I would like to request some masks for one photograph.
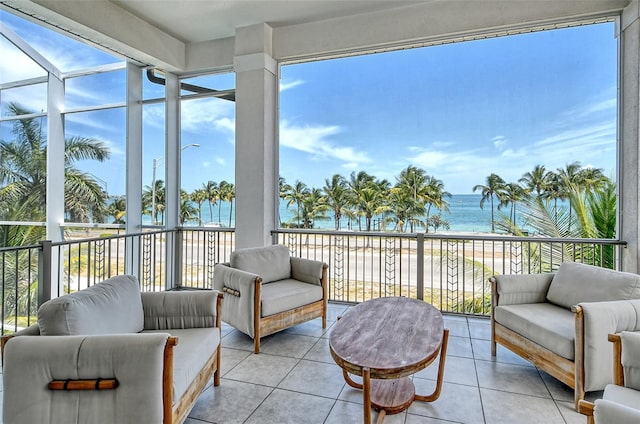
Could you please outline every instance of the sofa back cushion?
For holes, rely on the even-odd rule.
[[[546,299],[551,303],[568,308],[582,302],[595,302],[617,300],[624,300],[640,298],[640,276],[635,274],[617,271],[574,262],[565,262],[560,266],[549,287]]]
[[[272,246],[252,248],[240,249],[233,252],[230,257],[230,267],[255,274],[261,277],[263,283],[267,283],[289,278],[291,277],[291,267],[289,251],[287,247],[280,245],[272,245]]]
[[[143,330],[144,320],[143,309],[139,285],[135,276],[121,275],[109,279],[83,290],[67,295],[52,299],[42,304],[38,311],[38,323],[41,335],[82,335],[128,333],[136,333]]]

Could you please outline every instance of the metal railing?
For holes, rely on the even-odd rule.
[[[286,245],[294,256],[324,261],[329,265],[329,301],[356,303],[377,297],[404,296],[425,300],[445,312],[488,316],[490,312],[490,288],[487,280],[494,274],[522,274],[553,271],[563,262],[569,260],[617,269],[623,241],[591,239],[561,239],[480,235],[410,234],[323,231],[280,229],[272,232],[274,243]],[[14,331],[35,323],[38,306],[48,299],[85,288],[114,275],[129,273],[138,276],[143,291],[159,291],[172,288],[188,288],[209,289],[213,286],[214,265],[228,261],[235,246],[235,229],[198,227],[173,230],[154,230],[133,234],[116,234],[117,229],[103,230],[99,237],[78,237],[84,233],[76,233],[74,238],[61,242],[45,241],[35,246],[0,249],[1,302],[1,333]]]
[[[519,237],[488,235],[405,234],[317,231],[289,229],[273,231],[274,242],[288,246],[293,255],[326,262],[329,266],[330,301],[362,302],[372,298],[390,296],[404,296],[425,300],[445,312],[489,316],[491,304],[489,278],[496,274],[524,274],[555,271],[563,261],[573,261],[618,269],[619,248],[626,243],[617,240]]]

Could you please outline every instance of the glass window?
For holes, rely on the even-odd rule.
[[[184,221],[184,225],[234,226],[235,220],[232,205],[235,198],[235,102],[219,98],[207,97],[181,101],[181,110],[182,172],[181,181],[183,190],[188,194],[195,209],[191,211],[190,218]]]
[[[32,113],[41,113],[47,111],[47,83],[42,83],[23,86],[0,91],[0,116],[5,117],[10,116],[14,116]]]
[[[65,79],[65,105],[66,109],[70,109],[110,104],[117,104],[124,103],[126,99],[126,70],[115,71],[100,73]]]
[[[428,202],[419,217],[424,231],[428,213],[440,212],[455,231],[491,231],[491,213],[508,215],[515,210],[518,224],[525,225],[516,201],[506,200],[498,212],[496,196],[493,212],[488,198],[480,208],[483,190],[473,188],[484,185],[491,174],[499,175],[507,190],[509,183],[527,186],[521,179],[539,165],[559,176],[574,164],[583,171],[598,170],[612,181],[616,176],[617,103],[617,41],[614,36],[614,22],[547,31],[283,66],[280,90],[280,174],[291,188],[298,180],[309,189],[322,189],[333,175],[340,175],[348,182],[361,171],[392,187],[398,184],[403,170],[414,167],[441,183],[440,191],[453,194],[441,210]],[[294,206],[281,208],[282,223],[296,223]],[[376,214],[379,219],[388,219],[388,229],[396,228],[402,219],[388,212]],[[335,228],[329,212],[329,219],[317,219],[315,228]],[[461,207],[472,205],[474,217],[469,223],[470,210]],[[354,210],[356,216],[365,212]],[[553,196],[549,187],[546,194]]]
[[[109,198],[125,194],[126,163],[125,158],[126,146],[126,112],[124,107],[94,111],[65,114],[65,137],[68,157],[66,181],[67,220],[71,222],[88,222],[113,223],[104,209]]]

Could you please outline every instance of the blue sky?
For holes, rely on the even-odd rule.
[[[443,181],[446,190],[452,193],[471,193],[474,185],[484,183],[486,176],[495,172],[508,181],[515,181],[539,163],[552,170],[574,161],[604,169],[605,174],[614,177],[616,148],[617,41],[614,37],[614,23],[603,24],[363,56],[283,66],[281,83],[280,174],[290,183],[300,180],[311,187],[323,187],[325,179],[338,172],[346,177],[353,171],[363,171],[394,182],[400,170],[412,164]],[[201,146],[183,150],[183,187],[190,191],[208,181],[234,180],[234,108],[231,102],[215,99],[200,99],[182,103],[182,145],[197,143]],[[124,193],[124,111],[114,110],[67,115],[66,133],[97,138],[108,144],[113,154],[108,164],[82,163],[78,165],[105,182],[111,194]],[[63,71],[115,62],[119,59],[0,11],[0,20],[26,40]],[[123,71],[108,75],[74,80],[67,83],[67,107],[119,102],[124,100]],[[158,104],[145,106],[143,179],[146,185],[151,184],[152,160],[164,156],[164,108]],[[0,83],[41,75],[41,71],[5,40],[0,41]],[[32,110],[42,110],[46,93],[43,87],[5,91],[1,104],[16,99]],[[234,87],[233,73],[188,81],[221,89]],[[161,87],[145,82],[144,98],[162,96]],[[11,136],[6,122],[0,134],[4,140]]]

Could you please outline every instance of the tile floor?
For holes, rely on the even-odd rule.
[[[220,387],[209,386],[203,393],[187,419],[186,424],[224,423],[297,424],[329,423],[333,424],[362,423],[362,392],[345,385],[341,371],[329,354],[328,338],[335,319],[346,311],[348,305],[330,304],[327,329],[323,331],[319,318],[263,339],[260,355],[253,354],[253,341],[227,325],[223,326],[222,353],[222,378]],[[566,386],[500,346],[496,358],[490,356],[490,323],[486,319],[445,316],[445,324],[450,334],[442,395],[433,403],[414,402],[404,413],[386,416],[384,422],[389,424],[484,423],[488,424],[565,423],[586,423],[586,418],[573,410],[573,392]],[[437,367],[435,363],[413,376],[416,392],[426,394],[433,391]],[[378,414],[374,412],[371,419],[375,422]],[[589,398],[597,397],[599,393],[591,393]]]
[[[345,385],[341,370],[331,358],[328,347],[328,337],[337,317],[346,311],[348,305],[330,304],[327,329],[323,331],[319,318],[263,339],[261,353],[253,355],[253,340],[224,324],[223,329],[222,378],[220,387],[208,386],[200,397],[185,424],[226,424],[231,423],[290,424],[337,424],[362,423],[362,392]],[[573,393],[569,388],[500,346],[496,358],[490,356],[490,323],[486,319],[445,316],[445,324],[450,333],[443,388],[440,398],[432,403],[415,402],[403,413],[387,416],[383,422],[390,424],[435,424],[439,423],[498,424],[537,424],[586,423],[586,418],[573,410]],[[425,394],[433,392],[437,367],[435,363],[413,376],[416,392]],[[596,398],[600,393],[590,393],[588,399]],[[372,421],[378,418],[374,411]]]

